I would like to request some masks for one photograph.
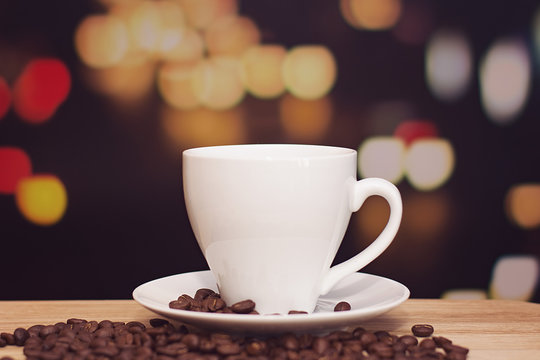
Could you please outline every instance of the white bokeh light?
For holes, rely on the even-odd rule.
[[[523,108],[526,102],[530,91],[531,73],[531,65],[529,52],[525,44],[521,39],[513,38],[506,38],[498,41],[490,48],[481,61],[479,77],[482,105],[489,118],[496,123],[501,124],[507,124],[514,120],[519,114]]]
[[[430,191],[439,187],[447,181],[452,174],[455,164],[455,160],[453,148],[449,141],[441,138],[428,138],[416,140],[412,143],[408,149],[405,161],[405,171],[408,179],[412,186],[417,189],[423,191]]]
[[[373,137],[364,141],[360,146],[358,152],[358,168],[359,174],[362,178],[373,177],[377,177],[385,179],[396,184],[402,179],[404,172],[405,144],[401,139],[394,137]]]
[[[519,300],[530,300],[538,283],[539,275],[539,263],[536,257],[529,255],[507,255],[498,259],[493,269],[492,277],[490,285],[490,293],[491,297],[496,299]]]
[[[428,43],[425,56],[426,64],[425,72],[427,84],[435,96],[442,100],[451,101],[460,97],[467,89],[470,83],[472,68],[472,55],[471,48],[464,34],[456,31],[448,30],[440,30],[433,35]]]

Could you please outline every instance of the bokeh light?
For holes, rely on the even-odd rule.
[[[167,1],[139,1],[132,9],[126,22],[130,37],[130,43],[136,53],[139,51],[160,57],[166,54],[178,45],[181,41],[185,23],[183,10],[177,2]]]
[[[211,109],[218,109],[218,110],[230,108],[241,102],[245,95],[245,88],[242,81],[241,74],[241,65],[239,59],[231,57],[222,56],[205,59],[199,62],[194,70],[193,79],[194,92],[201,103]]]
[[[441,296],[442,299],[451,300],[483,300],[488,298],[486,290],[480,289],[452,289],[444,292]]]
[[[369,133],[376,135],[386,135],[392,133],[397,127],[401,123],[414,117],[416,112],[414,107],[410,102],[399,100],[390,100],[376,103],[367,111],[367,117],[369,120]]]
[[[374,30],[384,30],[393,27],[399,19],[401,14],[402,6],[401,0],[340,0],[340,8],[342,15],[348,24],[357,29]]]
[[[274,98],[280,95],[285,91],[285,87],[282,76],[282,70],[283,64],[287,51],[282,45],[260,45],[252,47],[245,52],[242,57],[242,78],[247,91],[253,95],[260,98]]]
[[[455,100],[464,94],[470,83],[472,72],[472,65],[473,61],[471,47],[464,34],[458,31],[445,29],[437,31],[430,39],[426,47],[425,60],[426,64],[425,71],[427,84],[434,95],[441,100],[450,101]]]
[[[506,213],[510,220],[522,228],[527,229],[536,228],[540,226],[540,184],[536,183],[529,183],[527,184],[518,184],[511,187],[506,195],[505,207]]]
[[[388,221],[390,213],[390,209],[388,204],[385,199],[379,196],[372,196],[367,198],[357,213],[353,214],[354,225],[359,234],[363,235],[357,239],[359,242],[358,247],[362,248],[373,241],[382,231],[385,227]]]
[[[358,170],[360,177],[364,178],[373,177],[377,177],[385,179],[395,184],[402,180],[404,173],[405,144],[401,139],[394,137],[372,137],[365,140],[360,146],[358,150]]]
[[[539,262],[537,258],[531,255],[507,255],[498,259],[493,269],[489,290],[490,297],[496,299],[516,300],[529,301],[531,298],[538,284],[539,276]]]
[[[112,66],[118,64],[125,56],[129,50],[130,42],[129,34],[126,24],[119,18],[110,14],[102,14],[100,15],[91,15],[84,18],[79,24],[76,29],[74,38],[76,50],[82,62],[91,67],[100,68]]]
[[[12,96],[10,88],[4,77],[0,76],[0,119],[2,119],[7,113],[11,105],[12,100]]]
[[[185,149],[193,147],[205,146],[222,145],[241,144],[247,142],[247,131],[243,111],[239,106],[232,109],[216,111],[205,108],[199,108],[192,110],[179,110],[168,107],[163,107],[161,114],[161,119],[163,128],[167,136],[172,142],[176,150],[179,147]]]
[[[419,139],[424,138],[438,137],[438,129],[434,123],[426,120],[408,120],[400,123],[396,128],[394,132],[394,136],[399,138],[403,140],[406,145],[410,145],[414,141]]]
[[[179,0],[186,17],[187,22],[190,26],[200,30],[205,29],[220,18],[232,15],[237,14],[238,8],[237,0]]]
[[[29,221],[37,225],[46,226],[53,225],[62,219],[67,207],[67,193],[64,184],[56,175],[44,174],[42,175],[35,175],[21,179],[18,183],[15,194],[16,205],[23,216]]]
[[[453,216],[451,200],[450,196],[443,191],[425,193],[415,192],[408,195],[406,201],[403,205],[403,218],[401,228],[404,234],[407,234],[419,241],[434,241],[449,229],[450,223]]]
[[[202,35],[197,31],[191,28],[186,28],[178,35],[179,37],[161,56],[163,60],[181,62],[191,62],[199,60],[204,57],[205,45]]]
[[[523,108],[528,98],[531,84],[531,71],[530,56],[527,48],[525,44],[521,39],[513,38],[506,38],[497,41],[491,46],[481,61],[479,77],[480,85],[481,102],[486,113],[491,120],[498,124],[507,124],[514,120],[519,114]]]
[[[194,77],[196,64],[188,63],[168,63],[161,66],[158,73],[158,87],[160,94],[167,104],[178,109],[192,109],[197,107],[200,105],[200,101],[194,90]]]
[[[18,147],[6,146],[0,146],[0,194],[13,194],[19,181],[23,178],[31,175],[32,171],[32,166],[30,158],[24,150]]]
[[[245,51],[252,46],[256,45],[260,42],[261,36],[260,32],[256,25],[250,18],[242,16],[227,16],[219,19],[208,27],[205,33],[205,40],[208,52],[212,55],[240,56]]]
[[[83,76],[85,80],[94,91],[111,97],[119,101],[127,102],[131,102],[139,100],[148,94],[153,89],[155,78],[155,64],[144,57],[130,57],[117,65],[101,69],[88,68],[84,69]]]
[[[405,160],[405,170],[408,180],[412,186],[418,190],[425,191],[431,191],[443,185],[449,178],[454,170],[455,162],[454,150],[451,144],[448,140],[440,138],[434,139],[421,139],[417,140],[411,144],[407,152]]]
[[[306,100],[297,98],[289,94],[281,98],[279,103],[280,117],[281,124],[288,138],[291,140],[299,142],[320,142],[329,130],[333,115],[333,108],[332,103],[329,97],[325,97],[313,100]]]
[[[303,45],[290,49],[285,58],[283,66],[283,79],[288,90],[297,97],[307,99],[314,99],[319,98],[327,94],[331,89],[336,81],[337,71],[337,66],[333,55],[327,47],[316,45]]]
[[[61,60],[53,58],[37,58],[32,60],[26,65],[16,81],[13,90],[13,105],[15,111],[23,121],[31,123],[41,123],[47,120],[55,113],[57,109],[66,99],[71,88],[71,76],[67,67]]]

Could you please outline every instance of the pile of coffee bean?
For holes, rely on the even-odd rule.
[[[221,313],[248,314],[259,314],[256,310],[256,303],[250,299],[243,300],[229,306],[226,303],[221,297],[219,293],[207,288],[199,288],[193,297],[187,294],[182,294],[176,299],[169,302],[169,308],[174,309],[194,311],[204,312]],[[351,305],[345,301],[341,301],[334,307],[334,311],[347,311],[351,309]],[[291,310],[287,314],[307,314],[307,311]]]
[[[0,347],[8,345],[24,346],[23,352],[27,359],[38,360],[82,359],[97,360],[117,359],[164,360],[293,360],[306,359],[381,360],[394,359],[398,360],[417,359],[461,360],[467,358],[468,349],[454,344],[448,338],[433,336],[433,327],[426,324],[413,325],[411,334],[401,336],[393,335],[386,331],[369,331],[359,327],[350,331],[335,331],[325,335],[296,334],[288,333],[278,336],[262,338],[209,332],[190,331],[184,326],[176,327],[165,319],[150,319],[150,327],[138,321],[127,322],[93,321],[73,318],[53,325],[33,325],[27,329],[19,328],[12,333],[0,333]],[[7,356],[1,360],[11,360]]]

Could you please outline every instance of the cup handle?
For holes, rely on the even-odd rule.
[[[382,196],[388,203],[390,207],[390,215],[386,226],[376,239],[365,249],[353,257],[341,263],[330,268],[322,281],[320,295],[327,294],[336,283],[348,275],[358,271],[379,256],[392,242],[399,228],[402,216],[402,203],[401,196],[396,186],[386,180],[378,178],[367,178],[357,181],[355,180],[350,183],[350,203],[349,205],[351,212],[357,212],[368,197],[376,195]]]

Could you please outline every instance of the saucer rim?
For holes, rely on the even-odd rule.
[[[144,289],[156,283],[165,282],[177,277],[208,276],[209,270],[202,270],[170,275],[146,282],[136,287],[132,293],[133,299],[146,308],[160,315],[191,325],[207,328],[211,327],[218,328],[226,328],[230,325],[231,329],[237,328],[239,330],[260,332],[259,328],[267,326],[273,327],[277,330],[285,330],[296,327],[301,330],[311,328],[323,328],[325,323],[329,326],[344,325],[378,316],[401,304],[410,297],[410,290],[404,285],[394,280],[380,276],[361,272],[356,272],[345,277],[366,277],[373,278],[378,281],[382,281],[401,290],[402,294],[391,301],[383,304],[373,304],[360,308],[339,312],[327,311],[302,314],[257,315],[210,313],[168,308],[168,304],[152,300],[148,295],[144,295]],[[273,332],[269,328],[267,332]]]

